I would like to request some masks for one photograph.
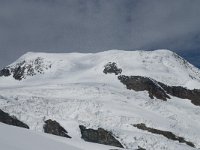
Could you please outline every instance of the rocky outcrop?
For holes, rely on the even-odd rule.
[[[50,119],[45,121],[45,125],[43,127],[45,133],[47,133],[55,135],[64,137],[68,138],[72,138],[68,135],[68,132],[57,122]]]
[[[157,82],[157,81],[147,77],[137,76],[129,76],[122,75],[118,76],[118,78],[125,86],[126,84],[127,89],[138,91],[148,91],[149,95],[149,97],[153,99],[155,97],[158,99],[160,99],[165,101],[171,97],[169,95],[177,97],[183,99],[189,99],[195,105],[200,106],[200,90],[198,89],[190,90],[180,86],[170,86],[163,84],[165,83]]]
[[[0,109],[0,122],[10,125],[16,126],[29,129],[29,126],[17,119],[16,117],[12,116],[11,116],[7,113],[6,113]]]
[[[138,145],[138,149],[135,150],[147,150],[143,148],[139,146]]]
[[[146,125],[142,123],[140,124],[134,124],[133,126],[139,129],[147,131],[151,133],[158,134],[163,136],[171,140],[178,141],[181,143],[184,143],[192,147],[196,147],[195,146],[192,142],[188,141],[186,141],[183,137],[177,136],[173,133],[168,131],[164,131],[152,128],[146,126]]]
[[[139,145],[137,149],[133,149],[136,150],[147,150],[141,147]],[[119,149],[109,149],[112,150],[121,150]]]
[[[173,96],[178,97],[184,99],[190,99],[193,104],[199,106],[200,106],[200,90],[198,89],[190,90],[180,86],[168,86],[160,82],[157,83],[169,94]]]
[[[138,91],[148,91],[149,95],[149,96],[152,100],[155,96],[158,100],[159,99],[166,101],[167,99],[171,99],[169,95],[184,99],[189,99],[195,105],[200,106],[200,89],[198,89],[190,90],[180,86],[169,86],[155,80],[147,77],[137,76],[131,76],[119,75],[118,78],[122,84],[123,82],[124,86],[125,84],[127,89]],[[121,68],[118,68],[116,63],[114,62],[109,62],[103,67],[105,67],[103,71],[105,74],[110,73],[115,73],[116,75],[121,74],[122,70]]]
[[[26,68],[24,67],[18,66],[20,67],[15,68],[13,72],[13,77],[17,80],[22,80],[24,77],[24,72]]]
[[[14,79],[19,80],[25,79],[27,75],[28,76],[33,76],[37,74],[37,73],[41,74],[45,73],[43,72],[52,66],[51,65],[50,62],[44,62],[43,58],[38,57],[32,60],[26,61],[25,60],[15,64],[2,69],[1,71],[0,69],[0,77],[3,76],[7,77],[12,75]]]
[[[122,73],[122,69],[117,67],[117,64],[114,62],[110,62],[108,63],[104,66],[104,70],[103,71],[105,74],[110,73],[115,73],[113,74],[117,75]]]
[[[0,70],[0,76],[5,76],[6,77],[11,75],[11,73],[9,69],[7,68],[3,68],[5,69]]]
[[[96,129],[98,130],[91,129],[87,129],[82,125],[79,126],[79,127],[81,131],[82,139],[86,140],[85,141],[97,143],[107,145],[114,146],[118,147],[123,148],[122,144],[114,137],[112,133],[101,128]]]
[[[5,76],[6,77],[12,75],[14,79],[15,78],[17,80],[22,80],[24,77],[24,73],[26,69],[26,67],[23,67],[19,66],[15,68],[8,68],[10,67],[6,68],[3,68],[0,72],[0,76]]]
[[[137,91],[148,91],[149,95],[149,97],[153,99],[155,96],[158,99],[164,100],[165,101],[170,98],[166,93],[164,89],[154,80],[146,77],[136,76],[129,76],[121,75],[117,77],[119,78],[118,79],[125,85],[126,85],[127,89],[131,89]]]

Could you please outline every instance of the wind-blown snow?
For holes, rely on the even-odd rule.
[[[43,64],[51,65],[51,67],[44,70],[44,74],[38,74],[34,76],[28,76],[21,81],[17,81],[11,77],[0,77],[0,108],[5,111],[17,117],[22,121],[28,124],[32,130],[41,131],[44,123],[44,119],[55,119],[66,129],[73,140],[82,141],[79,128],[79,123],[91,128],[96,128],[101,127],[112,132],[125,147],[133,149],[139,146],[143,147],[149,150],[160,149],[170,150],[175,149],[189,150],[193,147],[170,140],[162,136],[152,134],[135,128],[131,124],[144,123],[148,126],[163,130],[171,131],[177,135],[183,137],[187,140],[193,142],[197,148],[200,148],[200,108],[191,104],[190,100],[185,100],[173,97],[167,102],[155,99],[150,99],[147,92],[136,92],[131,90],[127,90],[123,84],[122,85],[114,74],[103,74],[104,65],[110,62],[116,62],[119,68],[122,68],[122,74],[127,75],[138,75],[150,77],[169,85],[183,86],[191,89],[195,88],[200,89],[200,71],[192,65],[176,54],[168,50],[144,51],[131,51],[133,52],[114,50],[104,52],[84,54],[78,53],[59,54],[41,53],[28,53],[24,55],[11,65],[12,66],[24,60],[28,63],[39,57],[43,59]]]

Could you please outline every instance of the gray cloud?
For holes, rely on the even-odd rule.
[[[192,63],[199,64],[197,56],[200,56],[199,47],[200,49],[200,18],[199,20],[200,12],[200,0],[154,0],[150,1],[144,0],[20,0],[16,1],[0,0],[0,65],[1,67],[8,64],[27,51],[65,52],[79,51],[80,52],[93,52],[110,49],[123,49],[127,50],[142,49],[150,49],[167,48],[175,51],[182,55],[186,56]],[[196,57],[192,57],[194,53]]]

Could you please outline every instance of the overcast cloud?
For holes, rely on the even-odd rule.
[[[200,65],[200,8],[200,0],[119,0],[0,0],[0,67],[7,65],[23,54],[28,51],[59,52],[94,52],[112,49],[122,49],[126,50],[145,49],[147,50],[163,48],[175,51],[188,59],[195,65]]]

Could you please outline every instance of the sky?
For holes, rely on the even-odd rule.
[[[37,52],[97,52],[111,49],[132,50],[142,50],[169,49],[177,53],[185,58],[200,68],[200,0],[114,0],[0,0],[0,66],[1,68],[9,64],[28,51]]]

